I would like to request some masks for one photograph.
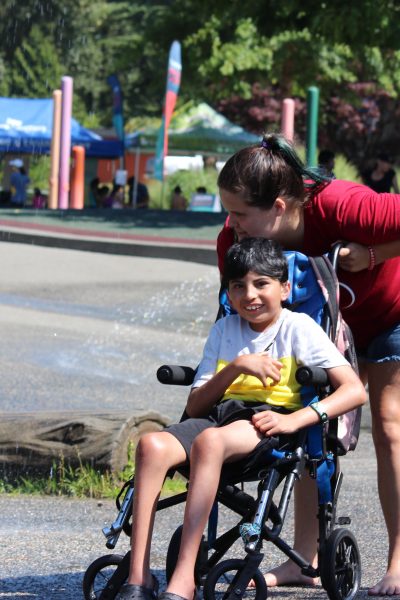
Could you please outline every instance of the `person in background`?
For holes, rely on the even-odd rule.
[[[35,209],[44,209],[46,206],[46,201],[47,199],[45,195],[43,195],[40,189],[36,187],[35,189],[34,187],[34,194],[32,198],[32,207]]]
[[[98,207],[100,208],[104,208],[111,207],[112,201],[113,200],[109,200],[110,192],[110,188],[106,185],[104,185],[99,188],[98,193]]]
[[[336,178],[334,173],[335,159],[335,155],[333,151],[326,149],[324,149],[319,152],[318,161],[318,167],[323,175],[329,178],[334,179]]]
[[[137,183],[136,190],[136,199],[134,198],[135,188],[135,176],[129,177],[127,182],[129,187],[128,196],[129,200],[128,203],[130,207],[135,208],[141,209],[148,208],[150,199],[148,189],[146,185],[140,182]]]
[[[373,168],[365,171],[362,175],[363,180],[365,184],[378,193],[385,193],[393,191],[397,194],[399,193],[399,188],[396,173],[392,166],[392,160],[386,153],[382,152],[378,154]]]
[[[113,189],[110,195],[107,200],[107,205],[106,207],[114,209],[120,209],[124,208],[125,204],[125,190],[123,185],[114,184]]]
[[[174,188],[171,199],[171,210],[183,211],[186,210],[188,202],[187,201],[186,197],[183,195],[181,187],[179,185]]]
[[[99,177],[95,177],[90,181],[89,192],[89,206],[93,208],[95,208],[99,206],[99,187],[100,181]]]
[[[27,187],[30,181],[29,177],[26,173],[22,159],[18,159],[11,160],[9,163],[13,170],[11,174],[10,180],[11,190],[11,201],[12,205],[20,206],[21,207],[25,206],[27,198]]]

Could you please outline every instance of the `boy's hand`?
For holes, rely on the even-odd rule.
[[[255,428],[267,436],[272,436],[278,434],[288,434],[296,432],[298,428],[296,421],[295,413],[285,414],[281,414],[272,410],[266,410],[252,416],[252,422]]]
[[[242,355],[236,357],[233,362],[242,374],[254,376],[258,378],[265,387],[268,385],[267,378],[272,379],[272,385],[278,383],[281,378],[280,370],[283,368],[283,364],[279,361],[270,357],[267,352],[260,352],[262,353]]]

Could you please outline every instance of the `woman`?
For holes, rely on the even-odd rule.
[[[230,217],[218,239],[218,253],[220,270],[225,252],[234,240],[252,236],[274,239],[288,249],[300,251],[307,255],[320,255],[328,251],[338,239],[347,242],[340,252],[338,277],[341,284],[341,311],[353,332],[360,362],[360,374],[364,383],[368,382],[373,428],[373,436],[377,458],[379,494],[389,536],[388,570],[384,577],[369,591],[369,595],[391,595],[400,593],[400,287],[398,283],[400,279],[400,196],[392,194],[378,194],[366,186],[341,180],[327,180],[317,172],[304,166],[288,142],[282,137],[273,134],[264,136],[261,146],[242,149],[227,161],[218,178],[221,200]],[[296,519],[295,547],[316,565],[317,524],[315,506],[309,499],[310,492],[316,497],[315,485],[311,490],[309,482],[303,482],[298,491],[297,506],[303,518]],[[265,576],[269,585],[304,583],[315,584],[314,580],[303,576],[293,562],[288,561]],[[308,518],[303,514],[307,506],[309,510]]]
[[[389,156],[385,153],[379,153],[377,157],[374,168],[368,170],[363,173],[363,180],[365,184],[378,193],[390,192],[392,189],[397,195],[399,192],[399,188],[396,173],[392,166]]]

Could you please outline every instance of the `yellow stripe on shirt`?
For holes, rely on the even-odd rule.
[[[269,377],[265,388],[257,377],[243,374],[236,378],[227,389],[222,400],[232,399],[241,400],[248,402],[264,402],[271,405],[278,406],[282,406],[291,411],[297,410],[302,408],[302,404],[300,394],[300,386],[295,379],[295,375],[298,365],[293,357],[286,357],[277,359],[284,365],[280,372],[281,376],[280,382],[272,386],[272,381]],[[217,372],[223,369],[228,363],[228,361],[219,360],[217,364]]]

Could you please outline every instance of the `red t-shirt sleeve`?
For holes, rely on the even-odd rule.
[[[225,255],[230,246],[234,243],[234,233],[233,229],[229,225],[229,215],[224,224],[223,228],[220,232],[217,239],[217,246],[218,266],[221,276],[223,273],[223,268]]]
[[[305,237],[304,252],[308,254],[321,253],[330,249],[321,247],[339,240],[358,243],[364,245],[377,244],[399,240],[400,224],[400,195],[385,193],[378,194],[368,187],[361,184],[339,180],[334,180],[310,201],[305,210]]]

